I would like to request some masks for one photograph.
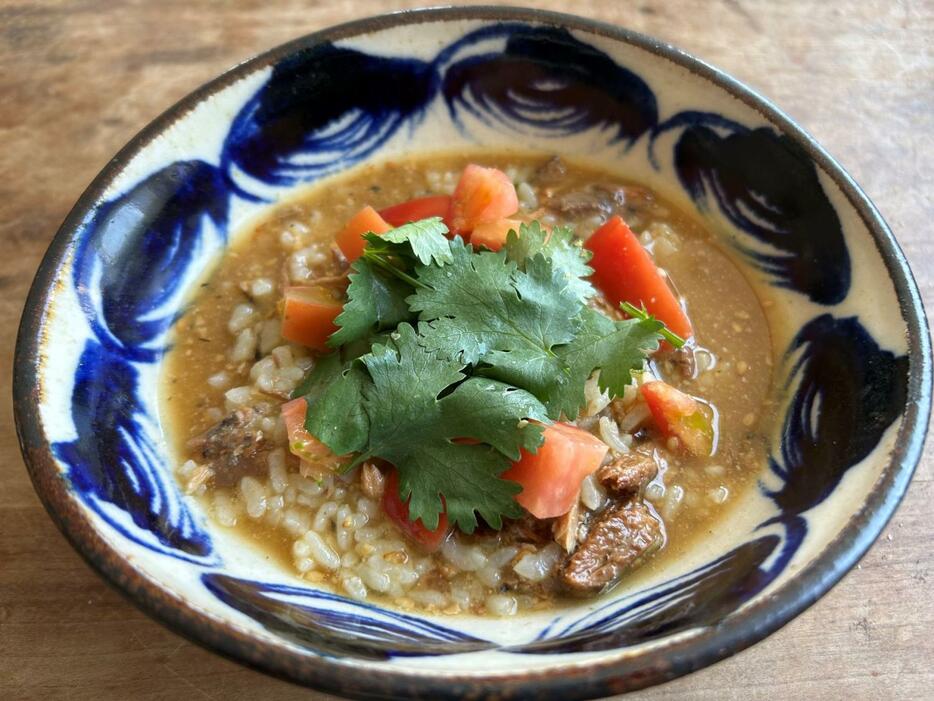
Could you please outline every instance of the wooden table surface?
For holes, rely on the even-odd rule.
[[[0,328],[5,328],[0,353],[0,698],[7,699],[315,699],[327,698],[240,667],[185,641],[146,617],[101,581],[73,552],[45,514],[29,482],[17,447],[10,401],[14,333],[30,281],[51,237],[80,193],[116,150],[166,107],[235,62],[294,37],[345,20],[418,4],[401,0],[241,2],[75,0],[69,3],[0,0]],[[579,0],[576,4],[551,0],[538,5],[610,21],[664,39],[722,68],[775,101],[810,132],[850,171],[886,217],[910,260],[929,309],[934,308],[934,37],[933,0],[824,2],[809,0],[782,3],[750,0],[672,0],[664,3]],[[641,699],[934,699],[934,486],[934,446],[931,441],[905,500],[885,532],[859,566],[815,606],[767,640],[711,668],[632,696]]]

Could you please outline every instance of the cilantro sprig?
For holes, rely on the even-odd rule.
[[[597,371],[601,389],[619,396],[663,337],[676,346],[683,342],[643,310],[624,308],[632,319],[614,320],[587,305],[596,290],[587,282],[589,253],[576,241],[570,229],[557,226],[548,233],[535,221],[509,233],[502,251],[476,250],[458,237],[450,241],[440,218],[411,223],[381,235],[367,234],[365,252],[352,264],[346,304],[335,322],[339,328],[328,341],[334,352],[321,358],[294,395],[307,400],[306,429],[338,455],[354,454],[350,467],[372,458],[386,459],[399,470],[401,497],[409,500],[409,516],[434,529],[444,508],[450,521],[469,534],[477,527],[478,516],[495,528],[522,513],[514,498],[520,486],[499,477],[524,450],[535,452],[541,443],[542,423],[577,416],[586,402],[583,384]]]
[[[361,458],[378,456],[396,465],[400,473],[400,497],[410,500],[408,510],[431,530],[437,526],[444,496],[449,520],[468,533],[477,526],[476,512],[495,528],[501,527],[502,518],[522,515],[514,499],[518,485],[497,478],[522,449],[536,450],[541,442],[541,427],[524,421],[528,419],[546,420],[544,406],[529,392],[484,378],[466,376],[463,364],[424,348],[414,327],[403,323],[388,344],[375,344],[371,353],[361,358],[373,381],[364,391],[364,406],[370,418],[370,441]],[[458,443],[456,439],[473,439],[481,443]]]
[[[628,302],[620,302],[620,308],[630,316],[644,321],[654,319],[643,306],[638,308]],[[658,333],[675,348],[680,350],[686,343],[685,339],[676,334],[665,326],[663,324]]]

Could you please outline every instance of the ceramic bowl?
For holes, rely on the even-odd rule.
[[[895,509],[919,460],[930,406],[931,362],[925,315],[907,264],[885,222],[857,186],[813,140],[773,106],[723,73],[662,43],[615,27],[565,15],[506,8],[455,8],[384,15],[318,32],[246,62],[190,95],[142,131],[97,177],[62,225],[37,273],[20,329],[15,368],[16,415],[24,456],[36,488],[54,520],[89,563],[153,617],[202,645],[262,670],[314,687],[355,697],[569,699],[607,695],[670,679],[743,649],[778,628],[825,593],[867,550]],[[314,588],[243,547],[178,490],[156,407],[157,380],[171,325],[183,308],[189,286],[226,245],[239,226],[291,190],[370,159],[478,145],[560,153],[593,162],[657,188],[706,223],[775,302],[770,312],[778,382],[787,390],[768,460],[758,481],[711,537],[661,573],[568,608],[505,620],[404,614]]]

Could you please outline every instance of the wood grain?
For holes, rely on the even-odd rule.
[[[296,36],[340,21],[418,4],[383,0],[264,2],[195,2],[190,0],[114,3],[101,0],[20,3],[3,0],[0,7],[0,322],[5,329],[0,354],[0,699],[25,699],[326,699],[227,662],[177,637],[144,616],[98,579],[69,547],[42,510],[23,469],[13,428],[9,391],[14,333],[29,283],[53,233],[81,191],[118,148],[167,106],[235,62]],[[864,0],[830,3],[808,0],[780,3],[745,0],[673,0],[663,3],[580,0],[575,5],[552,0],[538,5],[607,20],[665,39],[722,68],[773,99],[835,155],[869,194],[892,226],[912,265],[929,308],[934,306],[934,230],[934,5],[929,0],[883,3]],[[861,564],[813,608],[758,646],[698,673],[636,695],[640,699],[916,699],[934,697],[934,522],[932,518],[934,451],[930,443],[907,496],[889,527]]]

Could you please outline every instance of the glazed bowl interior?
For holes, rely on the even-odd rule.
[[[55,519],[85,558],[146,610],[189,637],[236,659],[307,684],[358,696],[456,697],[467,692],[563,698],[603,695],[667,679],[725,656],[774,630],[825,592],[866,550],[896,507],[919,457],[929,410],[930,354],[923,311],[904,258],[877,212],[836,164],[781,113],[731,79],[669,47],[625,31],[571,17],[524,10],[478,8],[402,13],[346,25],[304,38],[243,64],[184,100],[136,137],[91,185],[57,235],[33,286],[20,334],[16,368],[17,419],[25,456],[38,491]],[[296,189],[373,160],[477,147],[560,154],[650,186],[704,222],[773,304],[768,313],[782,401],[767,465],[717,530],[677,560],[598,599],[509,619],[403,613],[345,597],[296,578],[212,523],[199,503],[180,493],[157,407],[159,373],[173,323],[183,311],[193,286],[243,226]]]

